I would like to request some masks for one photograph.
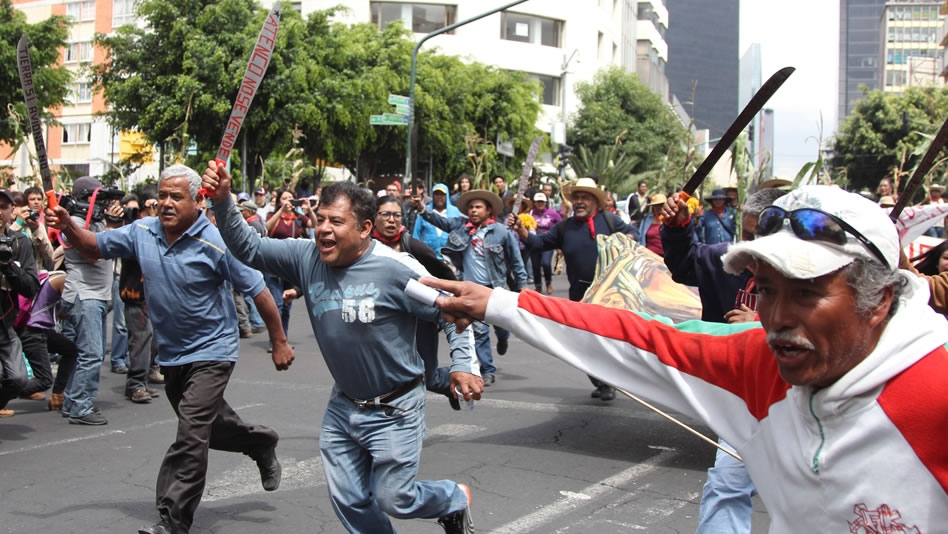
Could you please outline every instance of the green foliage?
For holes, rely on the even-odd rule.
[[[925,143],[926,135],[934,134],[948,115],[948,89],[913,87],[898,95],[881,91],[865,91],[865,95],[842,124],[832,145],[833,153],[831,164],[837,174],[847,177],[850,188],[875,190],[880,180],[886,176],[893,177],[907,168],[914,168],[922,152],[919,148]]]
[[[571,159],[571,165],[577,176],[589,176],[595,172],[599,177],[599,184],[605,186],[607,190],[622,195],[628,194],[635,190],[638,180],[631,173],[637,162],[627,154],[621,152],[619,145],[600,146],[594,153],[588,150],[586,146],[579,146],[578,154]]]
[[[634,163],[631,172],[636,174],[632,182],[645,176],[651,187],[660,179],[681,184],[688,177],[683,175],[687,161],[687,147],[691,136],[668,105],[657,95],[640,82],[635,74],[627,73],[618,66],[599,71],[592,81],[577,84],[576,91],[581,104],[571,122],[567,137],[571,144],[595,150],[599,147],[616,145],[619,136],[623,136],[618,152]],[[621,194],[630,191],[616,191]]]
[[[64,66],[58,65],[61,48],[65,47],[68,34],[68,24],[65,17],[55,16],[35,24],[27,24],[25,15],[13,7],[11,0],[0,0],[0,62],[4,67],[0,72],[0,107],[4,112],[0,125],[0,140],[15,147],[19,146],[29,133],[25,104],[18,73],[16,47],[22,35],[28,35],[30,57],[37,102],[47,121],[53,117],[47,111],[62,106],[68,93],[71,74]],[[8,113],[12,105],[14,113]]]

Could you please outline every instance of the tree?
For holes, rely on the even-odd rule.
[[[14,8],[10,0],[0,0],[0,59],[4,68],[0,70],[0,108],[4,113],[4,119],[0,121],[0,140],[17,148],[30,130],[28,125],[25,104],[18,73],[16,47],[22,35],[27,35],[30,43],[29,51],[38,106],[44,113],[47,121],[52,119],[47,110],[62,107],[68,93],[71,74],[64,66],[58,65],[61,49],[65,47],[68,34],[67,18],[56,15],[36,24],[27,24],[25,14]],[[9,113],[11,104],[18,118],[11,117]]]
[[[690,135],[687,129],[660,96],[652,92],[640,82],[635,74],[627,73],[619,67],[611,67],[598,72],[591,82],[584,82],[576,84],[576,92],[581,104],[570,122],[567,138],[575,146],[583,146],[594,153],[599,147],[616,145],[617,136],[625,132],[618,152],[636,163],[631,172],[638,174],[666,173],[669,169],[684,165],[685,151]],[[616,191],[622,194],[630,191]],[[682,182],[686,177],[679,177]]]
[[[865,90],[865,94],[842,124],[831,144],[833,154],[831,164],[836,174],[846,176],[850,188],[875,190],[882,178],[899,174],[914,168],[921,155],[923,145],[937,130],[948,113],[948,89],[911,87],[901,95],[879,91]]]

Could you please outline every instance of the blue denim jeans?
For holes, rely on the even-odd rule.
[[[253,328],[261,328],[266,326],[262,319],[255,305],[253,298],[245,295],[243,297],[248,306],[249,316],[250,323]]]
[[[283,316],[284,305],[282,297],[283,289],[283,281],[278,277],[267,274],[268,275],[264,275],[266,284],[273,298],[277,308],[281,315],[281,320]],[[287,334],[288,324],[285,320],[283,323],[284,330],[284,334]],[[288,311],[287,313],[287,319],[288,317]]]
[[[471,326],[473,330],[475,345],[475,351],[480,363],[480,371],[482,376],[491,375],[496,374],[496,368],[493,363],[490,333],[490,326],[480,321],[475,321]]]
[[[743,463],[719,449],[716,454],[715,463],[708,471],[700,508],[699,523],[695,534],[743,534],[751,532],[751,517],[753,509],[751,499],[756,490]],[[725,441],[719,439],[719,445],[728,449],[733,450]]]
[[[128,346],[128,334],[124,310],[124,302],[120,299],[119,284],[119,277],[114,277],[112,292],[112,313],[113,317],[112,324],[111,347],[110,356],[111,368],[115,369],[122,366],[129,367]]]
[[[98,395],[100,371],[104,358],[104,346],[103,331],[108,305],[107,301],[91,299],[82,301],[77,298],[73,303],[62,302],[62,308],[65,318],[62,333],[75,342],[79,350],[79,354],[73,375],[66,387],[63,411],[72,417],[82,417],[93,411],[93,399]]]
[[[464,509],[467,504],[467,495],[451,480],[416,481],[425,430],[425,388],[420,386],[390,403],[391,407],[382,409],[360,409],[334,388],[325,412],[320,435],[320,451],[333,508],[345,528],[352,533],[375,534],[395,533],[388,516],[401,519],[420,518],[437,518]]]

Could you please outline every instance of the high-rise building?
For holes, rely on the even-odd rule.
[[[903,0],[898,2],[890,1],[885,4],[880,39],[882,50],[882,73],[881,78],[882,88],[887,92],[902,93],[907,87],[918,86],[932,86],[940,84],[938,61],[943,52],[938,38],[942,23],[939,17],[940,1],[926,0],[909,1]]]
[[[739,54],[739,0],[665,0],[669,15],[668,29],[666,35],[668,46],[668,61],[666,72],[672,93],[680,100],[687,103],[685,107],[693,115],[696,129],[709,129],[712,139],[720,137],[738,115]]]
[[[755,171],[761,171],[761,180],[765,180],[773,174],[773,133],[772,128],[773,110],[768,109],[756,115],[747,128],[749,154]],[[758,42],[750,45],[741,58],[740,63],[739,108],[743,109],[759,90],[762,84],[762,57],[761,46]],[[770,135],[769,144],[764,140],[765,133]],[[771,121],[768,126],[767,120]]]
[[[839,72],[838,81],[838,119],[840,123],[848,116],[856,102],[863,96],[862,85],[871,90],[882,88],[882,40],[883,16],[886,0],[840,0]]]

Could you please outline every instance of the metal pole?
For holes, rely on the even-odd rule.
[[[414,107],[417,55],[423,43],[429,39],[498,12],[505,10],[522,3],[528,0],[517,0],[507,4],[432,32],[420,39],[413,50],[411,58],[409,93],[409,97],[411,105],[408,117],[408,130],[406,146],[406,160],[404,182],[405,187],[410,187],[412,176],[412,133],[414,125]]]

